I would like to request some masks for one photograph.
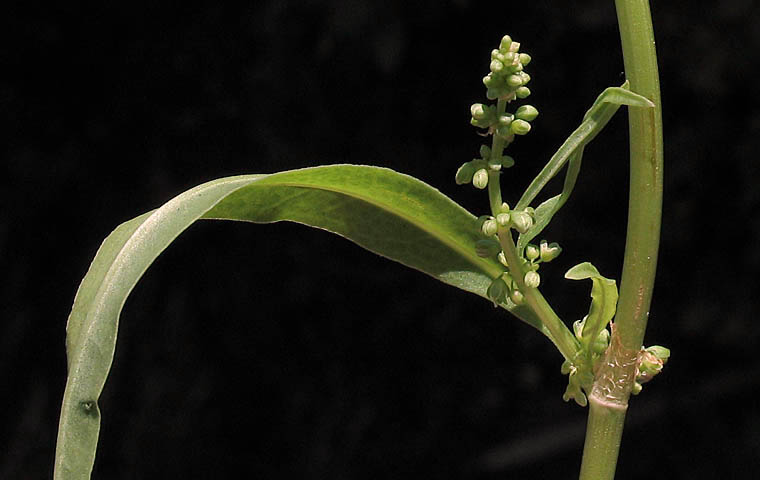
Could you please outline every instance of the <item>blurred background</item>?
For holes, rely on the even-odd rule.
[[[541,112],[530,134],[509,147],[518,164],[503,175],[505,196],[512,202],[571,131],[602,89],[625,80],[612,1],[501,3],[467,1],[265,0],[190,6],[184,2],[83,4],[14,4],[1,18],[3,74],[0,78],[0,272],[4,275],[0,292],[0,479],[50,478],[65,374],[65,324],[76,289],[102,239],[117,225],[208,179],[337,163],[377,164],[419,177],[479,215],[487,209],[485,194],[453,183],[456,167],[475,156],[482,141],[469,122],[469,105],[486,100],[481,78],[488,72],[489,52],[507,32],[533,56],[530,102]],[[579,465],[587,411],[560,399],[567,381],[559,372],[561,357],[543,336],[483,300],[373,255],[336,236],[292,224],[261,225],[202,222],[191,227],[151,267],[124,306],[113,370],[100,400],[103,422],[93,478],[223,478],[241,473],[261,478],[340,479],[369,478],[575,478]],[[754,393],[760,381],[757,275],[760,270],[759,97],[760,8],[751,0],[654,2],[653,12],[661,72],[666,146],[665,199],[661,255],[646,344],[668,345],[674,353],[664,372],[631,401],[617,478],[756,478],[749,468],[760,447],[760,409]],[[564,247],[563,256],[542,269],[543,292],[568,323],[587,313],[589,285],[561,278],[567,267],[590,260],[607,276],[619,278],[624,242],[627,199],[627,126],[623,111],[588,148],[575,195],[544,234]]]

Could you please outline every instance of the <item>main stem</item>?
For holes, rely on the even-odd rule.
[[[610,348],[606,353],[589,397],[589,415],[580,476],[581,480],[605,480],[614,478],[628,401],[635,377],[637,355],[641,347],[648,318],[658,254],[662,198],[663,146],[660,91],[653,28],[648,0],[615,0],[626,74],[631,90],[648,98],[655,104],[655,109],[629,108],[630,158],[630,181],[628,227],[619,299]]]

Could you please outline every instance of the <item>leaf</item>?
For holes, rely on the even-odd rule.
[[[644,97],[629,90],[629,82],[627,81],[620,87],[609,87],[598,97],[592,107],[597,106],[602,103],[609,103],[619,105],[626,105],[631,107],[654,108],[655,104],[645,97]],[[588,116],[591,112],[590,110],[586,115]]]
[[[532,238],[538,235],[552,217],[566,202],[574,187],[580,168],[584,147],[596,137],[606,125],[617,111],[621,105],[636,107],[654,108],[654,104],[644,97],[628,90],[630,82],[626,81],[621,87],[609,87],[601,93],[586,113],[581,124],[565,141],[528,187],[516,205],[515,210],[522,210],[530,204],[553,177],[557,175],[566,163],[570,162],[563,189],[560,199],[554,204],[554,208],[548,213],[546,223],[534,232]]]
[[[575,280],[592,279],[591,303],[589,312],[584,322],[581,339],[582,349],[588,351],[595,340],[615,315],[618,293],[615,280],[604,278],[590,262],[584,262],[573,267],[565,273],[565,278]]]
[[[131,290],[156,257],[183,231],[198,219],[224,219],[262,223],[294,221],[339,234],[371,251],[421,271],[442,281],[485,298],[491,281],[502,274],[504,268],[494,259],[479,258],[473,246],[479,238],[475,217],[437,190],[414,178],[386,169],[363,166],[335,165],[264,175],[250,175],[224,178],[200,185],[176,197],[157,210],[146,213],[121,225],[105,239],[78,290],[67,325],[67,347],[68,375],[59,425],[54,476],[56,480],[89,478],[94,461],[100,422],[98,401],[113,360],[120,312]],[[551,337],[531,311],[508,302],[502,306]]]

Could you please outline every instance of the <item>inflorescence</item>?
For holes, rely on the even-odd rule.
[[[529,207],[518,211],[510,209],[509,205],[501,200],[499,177],[502,170],[513,166],[516,162],[510,155],[503,155],[503,149],[517,137],[530,133],[531,123],[538,115],[538,111],[533,105],[522,105],[513,113],[507,113],[506,107],[511,101],[528,97],[531,93],[527,85],[531,76],[524,70],[531,60],[530,55],[519,52],[520,44],[513,41],[508,34],[501,39],[499,48],[491,51],[490,71],[482,80],[487,89],[486,98],[497,101],[496,105],[477,103],[470,106],[471,124],[485,130],[482,135],[492,137],[492,144],[480,146],[479,157],[463,164],[456,173],[456,181],[459,185],[470,183],[478,189],[493,189],[488,193],[498,198],[498,202],[492,204],[491,215],[480,216],[477,227],[484,238],[478,241],[475,246],[478,256],[498,258],[506,270],[503,275],[494,279],[486,294],[497,305],[509,301],[517,305],[523,304],[524,296],[517,285],[522,284],[526,288],[537,288],[541,282],[537,271],[540,263],[552,261],[561,251],[559,245],[542,240],[538,245],[528,244],[522,253],[520,268],[510,269],[499,236],[500,228],[506,236],[512,228],[522,235],[526,233],[535,225],[535,210]],[[522,277],[521,282],[516,282],[513,277],[519,271]]]

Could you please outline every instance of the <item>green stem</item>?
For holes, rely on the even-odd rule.
[[[519,291],[523,294],[525,302],[540,319],[543,325],[549,330],[556,345],[565,359],[572,360],[579,348],[578,342],[568,328],[557,315],[536,287],[532,288],[526,286],[524,280],[525,272],[517,254],[516,247],[510,229],[506,227],[499,227],[498,236],[508,265],[510,275],[517,284]]]
[[[606,404],[594,397],[589,397],[589,412],[587,428],[587,432],[594,432],[593,436],[587,434],[585,441],[580,479],[614,479],[626,411],[626,407],[612,404]]]
[[[503,200],[502,199],[500,184],[500,171],[494,171],[489,168],[489,175],[488,188],[491,211],[493,216],[498,215]],[[499,159],[503,154],[504,149],[510,142],[507,138],[497,135],[494,131],[493,135],[491,151],[491,160]],[[504,114],[508,101],[505,99],[497,99],[497,118]]]
[[[510,268],[510,273],[517,283],[519,289],[523,294],[529,307],[539,318],[543,327],[549,332],[549,337],[558,348],[565,359],[573,359],[580,345],[568,328],[561,320],[538,290],[534,288],[527,288],[524,283],[524,274],[511,233],[509,228],[500,227],[498,236]],[[495,218],[500,212],[503,200],[500,185],[500,172],[489,169],[488,194],[492,214]],[[494,131],[491,150],[491,159],[495,160],[501,157],[506,146],[510,144],[514,137],[512,136],[506,137],[497,135]],[[497,104],[497,116],[504,115],[509,99],[498,99]]]
[[[650,306],[658,253],[662,197],[663,147],[660,91],[653,28],[648,0],[615,0],[626,73],[631,90],[650,99],[655,105],[655,109],[629,108],[630,160],[630,186],[627,236],[619,298],[610,347],[606,353],[589,397],[590,409],[580,480],[602,480],[613,479],[628,401],[635,377],[636,359],[642,344]]]

